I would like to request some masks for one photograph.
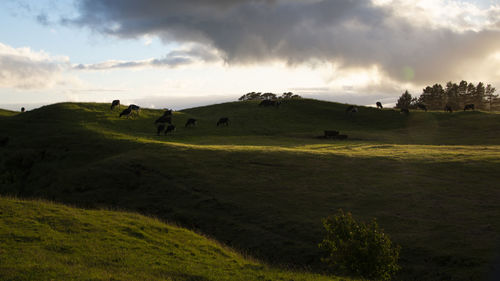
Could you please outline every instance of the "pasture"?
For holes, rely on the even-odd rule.
[[[480,280],[491,270],[492,262],[500,253],[500,191],[498,180],[500,172],[500,114],[472,111],[454,113],[413,111],[408,116],[395,110],[358,107],[359,111],[351,115],[344,113],[348,105],[305,99],[285,101],[278,107],[259,107],[257,102],[236,102],[189,109],[173,113],[172,122],[178,128],[173,134],[157,136],[154,121],[163,114],[163,110],[141,109],[140,116],[120,119],[117,111],[110,111],[109,104],[81,103],[56,104],[20,114],[0,113],[1,133],[11,138],[7,147],[0,147],[1,158],[0,193],[27,198],[43,198],[89,208],[117,208],[154,216],[206,234],[220,242],[272,265],[323,272],[325,268],[320,262],[321,253],[317,246],[323,237],[320,220],[341,208],[366,221],[374,217],[393,241],[402,247],[400,264],[403,268],[395,280]],[[321,139],[324,130],[336,130],[349,136],[347,140]],[[229,126],[215,126],[220,117],[229,117]],[[190,117],[197,120],[196,126],[187,128],[183,126]]]

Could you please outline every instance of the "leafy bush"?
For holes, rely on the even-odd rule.
[[[345,213],[340,209],[337,215],[329,217],[323,220],[323,224],[326,230],[326,236],[319,247],[328,251],[328,257],[322,259],[322,261],[333,267],[337,271],[343,273],[359,275],[365,278],[384,280],[390,280],[392,275],[399,269],[398,262],[400,247],[393,245],[389,238],[379,227],[375,219],[370,224],[359,223],[352,217],[351,213]]]

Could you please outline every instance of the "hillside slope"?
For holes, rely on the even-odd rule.
[[[322,238],[321,219],[342,208],[365,221],[375,217],[384,229],[402,248],[401,257],[402,270],[396,280],[478,280],[487,272],[500,244],[500,191],[497,178],[500,173],[500,114],[480,112],[459,112],[451,114],[440,112],[411,112],[409,117],[394,111],[363,108],[354,116],[345,115],[345,105],[311,100],[296,100],[284,104],[279,108],[261,108],[254,102],[228,103],[174,112],[173,121],[179,128],[171,135],[156,136],[154,120],[162,114],[161,110],[143,109],[138,117],[118,119],[118,111],[111,112],[107,104],[77,103],[56,104],[10,117],[0,118],[1,133],[10,137],[9,145],[0,148],[0,193],[26,197],[40,197],[87,207],[115,207],[152,215],[196,229],[240,250],[269,263],[322,270],[317,244]],[[338,130],[351,136],[347,141],[328,140],[317,138],[326,129]],[[231,118],[230,126],[216,128],[217,119],[224,116]],[[183,128],[186,118],[198,118],[197,128]]]
[[[286,272],[271,268],[259,262],[246,259],[233,251],[193,232],[133,213],[101,210],[85,210],[39,201],[28,201],[0,197],[0,280],[165,280],[341,280],[336,278],[290,271]]]

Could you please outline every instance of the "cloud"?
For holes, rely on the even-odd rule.
[[[0,87],[11,88],[31,89],[36,88],[46,88],[51,87],[60,82],[62,72],[69,67],[69,58],[61,56],[52,56],[42,51],[34,51],[29,48],[16,48],[0,43]]]
[[[465,63],[484,58],[500,49],[499,5],[482,10],[472,4],[455,1],[443,1],[375,0],[371,1],[357,0],[297,0],[293,1],[277,0],[196,0],[192,1],[174,0],[83,0],[79,2],[80,15],[76,18],[64,19],[62,23],[88,27],[101,33],[122,38],[140,38],[146,35],[159,37],[165,42],[196,43],[216,50],[225,61],[231,64],[251,64],[280,60],[290,65],[319,62],[333,63],[345,69],[366,68],[377,66],[381,73],[393,80],[418,84],[446,81],[452,79],[459,79],[464,71],[473,66]],[[185,61],[166,61],[167,65],[181,64]]]
[[[156,67],[167,67],[174,68],[179,66],[192,64],[200,61],[207,62],[215,62],[220,60],[220,55],[215,50],[199,45],[193,45],[186,48],[172,51],[168,53],[165,57],[158,59],[159,58],[154,59],[131,61],[118,61],[114,60],[93,64],[79,64],[74,66],[74,69],[81,70],[105,70],[114,69],[133,68]]]

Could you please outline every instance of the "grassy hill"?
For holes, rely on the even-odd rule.
[[[250,260],[214,241],[185,229],[163,223],[158,220],[132,213],[103,210],[84,210],[41,201],[29,201],[0,197],[0,280],[201,280],[341,280],[336,278],[290,271],[281,271],[269,267],[257,261]]]
[[[375,218],[396,243],[402,246],[401,261],[403,268],[396,280],[478,280],[490,270],[492,261],[500,249],[500,215],[498,179],[500,172],[500,114],[484,112],[411,112],[408,117],[395,111],[361,107],[357,114],[348,117],[344,111],[347,105],[311,100],[292,100],[277,108],[261,108],[254,102],[237,102],[190,109],[174,113],[173,122],[179,127],[173,135],[157,136],[153,121],[162,114],[161,110],[142,109],[139,117],[118,119],[118,111],[111,112],[107,104],[79,103],[56,104],[13,116],[0,118],[1,135],[9,136],[9,145],[0,149],[0,193],[26,197],[39,197],[86,207],[113,207],[153,215],[209,235],[221,242],[272,264],[323,270],[317,245],[322,238],[321,219],[341,208],[364,220]],[[338,130],[350,136],[346,141],[320,139],[324,130]],[[215,123],[222,116],[231,118],[230,126],[216,128]],[[182,127],[188,118],[199,119],[196,128]]]

